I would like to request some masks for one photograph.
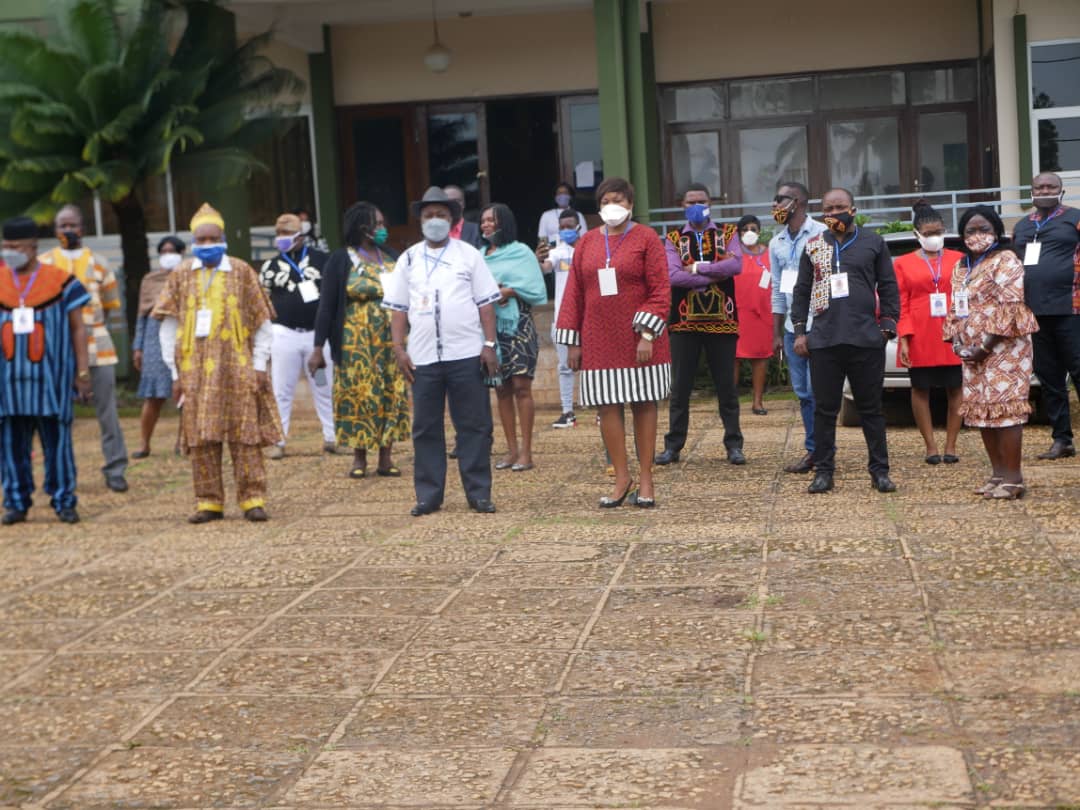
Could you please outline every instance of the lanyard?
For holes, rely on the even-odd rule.
[[[29,294],[36,280],[41,265],[38,262],[38,265],[24,287],[20,287],[17,276],[14,270],[10,268],[13,284],[15,286],[19,299],[19,306],[24,308],[26,298]]]
[[[971,274],[986,257],[998,246],[998,242],[994,242],[976,261],[973,266],[971,262],[970,256],[965,256],[966,266],[967,270],[963,281],[963,285],[965,289],[967,288]]]
[[[358,254],[361,254],[371,261],[375,262],[378,266],[383,266],[383,259],[380,251],[378,247],[375,248],[377,256],[373,257],[367,251],[360,247],[356,247],[355,249]],[[426,247],[425,252],[426,254]]]
[[[217,273],[220,268],[220,263],[209,272],[209,279],[202,285],[202,303],[205,305],[208,292],[213,283]],[[204,267],[200,269],[204,275],[208,269]]]
[[[606,262],[605,267],[610,267],[612,257],[629,231],[631,226],[628,226],[626,230],[621,234],[619,239],[616,243],[614,251],[610,247],[608,231],[606,227],[604,228],[604,232],[606,256]]]
[[[752,260],[764,271],[770,271],[761,260],[757,254],[746,253],[743,255],[749,255]]]
[[[296,262],[295,263],[287,253],[282,253],[281,256],[291,267],[297,274],[302,283],[305,279],[304,274]],[[300,259],[300,263],[303,263],[307,256],[308,251],[308,247],[306,244],[303,248]]]
[[[1057,216],[1063,212],[1064,208],[1060,205],[1054,212],[1042,220],[1037,219],[1033,219],[1036,231],[1035,241],[1037,242],[1042,228]]]
[[[703,252],[703,232],[695,231],[695,236],[697,241],[698,249],[698,260],[703,262],[706,261]]]
[[[451,243],[448,239],[447,243],[439,254],[434,260],[434,264],[432,264],[432,258],[427,249],[427,244],[424,245],[424,254],[427,267],[425,279],[425,283],[430,283],[430,279],[434,272],[438,269],[438,265],[442,262],[442,258]]]
[[[926,251],[920,251],[924,261],[930,270],[932,281],[935,287],[935,292],[939,292],[939,285],[942,274],[943,257],[941,253],[938,254],[937,268],[936,273],[933,266],[925,252]]]
[[[859,230],[857,225],[851,238],[842,245],[837,241],[835,241],[836,253],[836,272],[840,273],[840,264],[841,254],[857,240]]]

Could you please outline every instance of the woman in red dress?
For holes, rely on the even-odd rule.
[[[667,397],[670,389],[670,349],[665,327],[671,304],[671,291],[664,248],[656,232],[630,220],[635,195],[632,184],[621,178],[607,178],[596,190],[603,226],[586,233],[577,243],[557,323],[556,342],[569,346],[568,366],[579,371],[581,405],[598,407],[604,443],[616,472],[613,496],[600,499],[601,508],[619,507],[634,489],[625,446],[624,403],[630,403],[633,416],[635,442],[640,468],[640,484],[630,502],[645,509],[656,505],[652,466],[656,443],[658,401]]]
[[[742,245],[743,261],[742,272],[734,278],[739,325],[739,334],[736,352],[736,360],[750,360],[752,372],[752,412],[756,415],[767,415],[763,400],[766,383],[768,363],[773,351],[773,318],[771,310],[771,274],[767,245],[759,243],[760,221],[754,215],[746,215],[736,223]],[[740,364],[736,363],[736,386],[739,380]]]
[[[894,261],[901,302],[901,317],[898,323],[899,363],[910,370],[912,411],[926,447],[925,461],[929,464],[957,463],[956,445],[961,426],[962,379],[961,362],[943,338],[943,329],[951,304],[953,267],[965,257],[961,252],[944,248],[945,225],[942,216],[926,202],[920,201],[913,206],[913,227],[921,248]],[[934,434],[930,405],[930,388],[946,388],[948,404],[944,455],[940,454]]]

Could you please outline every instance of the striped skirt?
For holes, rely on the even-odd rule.
[[[654,402],[668,397],[670,390],[670,363],[624,368],[583,370],[579,374],[581,403],[583,407],[589,407],[637,402]]]

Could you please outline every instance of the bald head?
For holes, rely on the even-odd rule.
[[[1038,209],[1052,211],[1059,205],[1063,194],[1063,182],[1060,176],[1051,172],[1046,172],[1035,176],[1032,181],[1032,199],[1034,206]]]

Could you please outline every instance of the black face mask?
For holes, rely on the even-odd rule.
[[[58,234],[58,238],[62,248],[68,250],[77,250],[81,245],[81,237],[76,231],[70,230],[61,230]]]
[[[850,231],[854,222],[854,214],[850,211],[846,211],[823,216],[823,222],[835,235],[843,235]]]

